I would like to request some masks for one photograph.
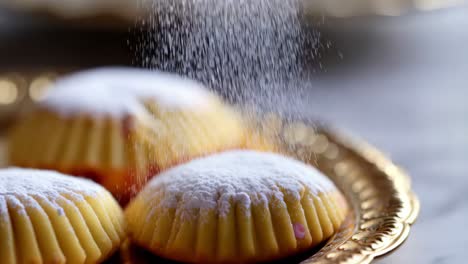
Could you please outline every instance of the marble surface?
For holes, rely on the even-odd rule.
[[[331,38],[333,44],[343,55],[343,62],[334,66],[326,66],[327,73],[314,76],[309,98],[304,100],[303,111],[326,120],[376,145],[410,173],[414,188],[421,201],[421,212],[408,240],[396,252],[375,261],[380,264],[395,263],[468,263],[468,231],[466,227],[468,220],[468,7],[427,13],[416,14],[395,18],[381,18],[355,19],[347,22],[331,21],[329,25],[334,31]]]

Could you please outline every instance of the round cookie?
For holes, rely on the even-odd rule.
[[[177,261],[197,263],[245,263],[274,260],[301,252],[321,243],[330,237],[337,231],[347,214],[347,205],[343,196],[331,181],[314,168],[298,161],[272,153],[264,153],[252,151],[231,151],[198,159],[171,169],[150,181],[129,205],[125,211],[131,240],[136,244],[160,256]]]
[[[170,74],[153,71],[124,68],[105,68],[79,73],[59,80],[43,102],[13,128],[9,143],[9,158],[12,165],[24,167],[52,169],[70,174],[88,177],[101,184],[109,190],[123,203],[129,200],[146,182],[149,177],[160,171],[190,159],[223,150],[242,147],[244,141],[242,120],[237,113],[198,83]]]
[[[100,186],[88,180],[67,176],[56,172],[27,169],[0,169],[0,263],[98,263],[104,261],[118,249],[125,235],[123,211],[110,193]]]

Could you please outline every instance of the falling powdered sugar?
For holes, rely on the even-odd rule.
[[[152,2],[154,14],[139,21],[137,29],[138,38],[136,43],[132,43],[138,63],[145,67],[176,72],[196,79],[221,92],[232,102],[240,102],[260,106],[266,110],[277,109],[279,103],[286,107],[294,107],[294,101],[301,94],[302,80],[307,74],[303,64],[317,56],[320,44],[320,36],[317,31],[305,28],[302,22],[302,2],[298,0],[184,0],[177,1],[157,0]]]
[[[326,193],[336,190],[334,184],[317,170],[310,166],[290,158],[271,153],[264,153],[252,151],[231,151],[195,160],[167,171],[152,180],[144,190],[149,203],[158,202],[162,208],[177,208],[188,215],[194,210],[215,210],[222,216],[226,215],[237,206],[248,215],[250,211],[251,205],[267,206],[285,206],[285,200],[299,201],[306,190],[312,195],[317,195],[321,193]],[[153,193],[163,193],[162,197],[156,201]]]

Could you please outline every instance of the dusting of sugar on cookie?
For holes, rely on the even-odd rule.
[[[251,151],[231,151],[198,159],[166,171],[153,179],[145,190],[151,192],[158,189],[165,189],[160,205],[167,208],[177,208],[189,212],[193,209],[216,209],[220,216],[226,216],[236,206],[248,213],[252,205],[266,207],[271,206],[285,207],[285,196],[296,201],[300,200],[305,188],[313,195],[330,192],[337,189],[333,183],[325,176],[315,168],[296,160],[276,154]]]

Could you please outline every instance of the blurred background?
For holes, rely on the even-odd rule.
[[[321,21],[313,25],[321,34],[321,41],[330,48],[323,51],[318,68],[313,71],[311,88],[307,97],[297,99],[304,114],[328,121],[369,141],[380,148],[408,171],[412,177],[415,190],[422,202],[422,213],[407,242],[395,253],[379,259],[377,263],[464,263],[468,257],[465,246],[468,241],[468,233],[463,228],[468,218],[468,78],[468,5],[462,1],[410,0],[368,1],[364,0],[344,1],[307,1],[311,21]],[[137,66],[131,46],[135,36],[131,34],[136,16],[146,11],[137,7],[133,1],[96,1],[0,0],[0,128],[6,128],[19,111],[28,108],[32,102],[40,100],[55,78],[63,74],[91,67],[109,65],[122,65]]]

